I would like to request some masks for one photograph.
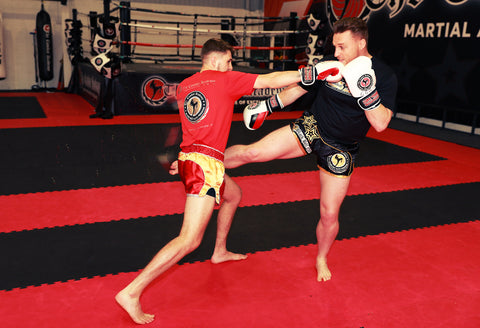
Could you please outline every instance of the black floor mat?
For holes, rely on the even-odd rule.
[[[102,187],[178,180],[178,176],[171,176],[156,162],[156,155],[163,151],[171,129],[179,126],[174,124],[152,124],[147,125],[82,126],[72,127],[9,129],[0,130],[0,151],[2,158],[0,165],[0,195]],[[367,166],[440,160],[441,158],[417,151],[401,147],[377,140],[367,138],[362,144],[357,166]],[[281,165],[272,165],[268,163],[250,164],[227,172],[232,176],[317,170],[315,156],[306,156],[302,158],[282,161]],[[248,143],[257,140],[267,133],[289,122],[287,121],[267,121],[262,129],[254,132],[245,129],[242,122],[233,122],[229,144]]]
[[[36,97],[0,97],[0,119],[17,119],[40,118],[47,118],[43,110]]]
[[[0,233],[0,262],[2,266],[0,273],[0,289],[8,289],[113,273],[137,271],[145,266],[157,251],[179,233],[183,215],[166,216],[136,219],[8,233]],[[341,210],[339,239],[349,238],[466,221],[479,220],[477,201],[480,182],[440,187],[346,197]],[[319,200],[296,202],[239,208],[230,232],[228,246],[232,251],[249,253],[316,243],[315,230],[319,215]],[[208,259],[212,253],[216,231],[216,215],[211,220],[202,243],[198,249],[183,259],[182,263]]]

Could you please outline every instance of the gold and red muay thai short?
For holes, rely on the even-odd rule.
[[[225,171],[223,160],[224,160],[224,154],[217,150],[207,146],[194,144],[194,145],[182,148],[178,156],[178,171],[185,188],[187,195],[191,195],[202,196],[209,195],[215,198],[217,204],[219,204],[225,187],[224,179]]]

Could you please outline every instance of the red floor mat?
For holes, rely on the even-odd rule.
[[[6,97],[26,97],[34,95],[42,107],[47,117],[39,119],[4,119],[0,120],[0,128],[22,128],[70,126],[109,125],[134,124],[152,124],[179,123],[180,118],[178,114],[129,115],[120,115],[116,116],[112,119],[103,119],[99,118],[91,119],[88,117],[95,112],[95,108],[79,95],[60,92],[51,93],[7,92],[0,95]],[[280,112],[274,113],[268,119],[293,119],[299,117],[301,112],[295,111],[291,112]],[[243,114],[239,113],[234,113],[234,120],[239,121],[243,121]]]
[[[449,328],[453,327],[472,328],[480,326],[480,288],[478,282],[480,243],[480,221],[337,241],[331,252],[329,263],[334,275],[330,282],[318,284],[315,280],[314,259],[316,247],[312,245],[252,254],[246,261],[216,265],[206,262],[176,266],[150,286],[143,297],[144,310],[157,314],[157,320],[148,327],[362,327],[424,327]],[[117,275],[0,292],[0,315],[3,327],[41,328],[88,327],[135,327],[128,317],[113,301],[113,295],[134,277],[135,272]]]
[[[151,216],[183,213],[185,196],[183,186],[179,181],[163,183],[55,192],[0,196],[0,206],[3,215],[0,221],[0,232],[7,232],[49,227],[89,223]],[[348,194],[353,195],[439,186],[480,181],[480,168],[459,163],[452,160],[357,168],[353,176]],[[282,174],[238,177],[234,178],[243,190],[243,198],[240,206],[250,206],[315,199],[319,198],[319,180],[317,171]],[[302,191],[298,192],[296,188],[285,188],[285,186],[298,186],[298,181],[302,181]]]

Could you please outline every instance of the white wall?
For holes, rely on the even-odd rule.
[[[3,16],[3,32],[4,53],[6,68],[6,78],[0,81],[0,90],[29,90],[35,83],[35,70],[33,37],[30,33],[34,32],[36,16],[41,7],[41,0],[0,0],[0,10]],[[78,17],[86,27],[89,23],[87,15],[90,11],[103,12],[103,0],[68,0],[66,6],[57,1],[44,1],[44,7],[51,19],[53,35],[54,61],[54,78],[46,83],[48,88],[56,88],[59,80],[60,60],[64,57],[65,85],[67,85],[70,77],[71,69],[68,57],[65,53],[66,48],[64,36],[64,20],[72,17],[72,9],[77,9],[80,14]],[[131,7],[156,9],[156,10],[215,15],[231,15],[241,17],[248,15],[262,15],[264,11],[259,9],[254,12],[239,8],[225,8],[198,6],[182,6],[169,4],[132,2]],[[153,30],[145,30],[137,35],[137,41],[155,43],[175,43],[174,39],[164,33],[155,35]],[[163,20],[194,21],[191,17],[155,15],[132,12],[132,17],[156,20]],[[138,47],[136,52],[158,52],[159,48],[143,48]],[[89,41],[84,41],[84,56],[90,57],[90,50]],[[191,36],[186,36],[181,38],[180,43],[191,44]],[[90,33],[88,29],[83,27],[83,39],[90,39]],[[197,44],[202,44],[205,39],[214,35],[198,36]],[[237,20],[238,28],[241,28],[242,20]]]
[[[2,38],[4,46],[4,53],[6,68],[6,78],[0,81],[0,90],[21,89],[30,89],[35,82],[35,73],[33,37],[30,33],[34,32],[35,26],[36,14],[40,11],[41,5],[41,1],[25,0],[0,0],[0,10],[3,16],[3,34]],[[55,77],[57,81],[50,81],[48,85],[52,86],[58,82],[58,71],[59,67],[58,62],[62,55],[62,50],[57,37],[61,30],[61,7],[60,2],[46,2],[45,8],[51,17],[53,34],[56,38],[53,40],[54,52],[54,57]]]

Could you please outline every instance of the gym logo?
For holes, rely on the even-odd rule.
[[[365,10],[365,0],[355,0],[351,1],[339,0],[327,0],[327,12],[329,16],[330,23],[333,25],[334,22],[344,17],[362,17],[360,16]]]
[[[408,6],[414,9],[425,0],[327,0],[326,3],[328,19],[331,26],[338,20],[344,17],[358,17],[367,21],[371,14],[385,8],[390,11],[389,16],[391,19],[401,12]],[[466,0],[444,0],[450,3],[454,3],[459,4]]]
[[[115,28],[112,26],[107,26],[104,30],[105,36],[109,38],[114,38],[115,36]]]
[[[145,102],[152,106],[160,106],[164,104],[170,96],[175,96],[176,86],[175,84],[169,84],[163,77],[159,76],[152,76],[146,79],[142,85],[142,97]]]
[[[206,98],[200,91],[195,91],[188,94],[185,100],[184,105],[184,112],[187,119],[192,123],[197,123],[204,118],[208,111],[208,102]]]
[[[328,156],[327,161],[329,169],[333,172],[337,174],[345,173],[349,167],[350,165],[350,159],[347,153],[343,152],[341,152]]]
[[[447,2],[448,3],[452,5],[459,5],[463,4],[469,0],[446,0]]]
[[[369,74],[364,74],[358,79],[357,83],[357,87],[361,90],[365,90],[369,89],[372,84],[372,76]]]

